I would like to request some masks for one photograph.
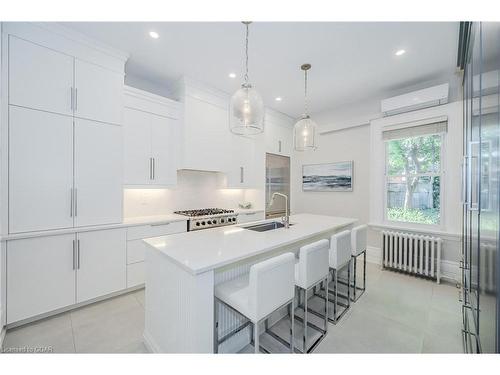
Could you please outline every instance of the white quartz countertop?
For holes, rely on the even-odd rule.
[[[156,249],[191,273],[198,274],[211,270],[285,246],[327,232],[345,227],[356,222],[358,219],[309,214],[298,214],[290,216],[290,223],[293,224],[289,229],[281,228],[264,232],[258,232],[242,228],[248,224],[235,225],[152,238],[143,240],[149,245]]]

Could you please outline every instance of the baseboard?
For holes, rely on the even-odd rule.
[[[459,263],[454,261],[445,260],[441,260],[441,278],[449,282],[455,283],[459,282],[460,278],[460,272]],[[371,246],[367,246],[367,262],[379,265],[383,264],[382,263],[381,249],[377,247]]]

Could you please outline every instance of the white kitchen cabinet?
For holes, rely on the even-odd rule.
[[[257,187],[256,176],[257,165],[256,164],[256,154],[255,139],[248,137],[230,134],[230,141],[228,145],[228,149],[231,150],[231,157],[225,159],[226,163],[225,171],[227,180],[227,188],[253,188]]]
[[[178,125],[178,121],[173,119],[151,114],[151,151],[153,166],[153,185],[174,185],[177,181],[177,157],[176,144],[177,140],[176,135]]]
[[[75,59],[75,102],[74,104],[75,116],[88,119],[109,123],[118,124],[122,124],[123,98],[123,75],[97,65],[79,59]]]
[[[14,106],[10,106],[9,112],[9,232],[13,233],[73,227],[72,199],[73,175],[73,121],[71,117]]]
[[[7,241],[7,324],[68,306],[75,303],[75,260],[74,234],[59,235]]]
[[[21,106],[63,114],[72,115],[73,61],[73,57],[10,35],[9,40],[9,104]]]
[[[104,230],[77,233],[77,257],[76,302],[78,303],[122,290],[126,288],[126,229],[122,228],[118,229]]]
[[[178,147],[180,127],[179,114],[179,103],[135,88],[126,87],[125,98],[123,149],[124,147],[124,184],[128,186],[170,186],[176,184],[179,153]]]
[[[229,147],[229,137],[230,133],[229,126],[229,121],[228,102],[221,104],[207,101],[188,95],[184,99],[183,149],[182,160],[182,168],[187,169],[214,171],[225,171],[226,159],[234,156]]]
[[[287,156],[291,156],[293,149],[293,119],[289,118],[289,117],[268,109],[266,111],[265,138],[266,152],[276,154]]]
[[[74,182],[74,196],[75,226],[81,226],[119,223],[122,219],[122,182],[123,175],[122,130],[120,126],[76,118],[75,123],[75,144],[74,153],[75,157]]]
[[[148,185],[151,181],[151,138],[150,115],[149,113],[125,107],[124,112],[123,137],[124,143],[123,149],[124,155],[124,185]]]

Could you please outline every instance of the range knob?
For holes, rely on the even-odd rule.
[[[203,222],[200,224],[205,225],[206,224],[205,221],[201,221]]]
[[[196,222],[196,226],[200,226],[200,222]]]
[[[232,220],[234,222],[236,222],[236,218],[233,217]]]
[[[223,218],[222,217],[220,222],[223,223],[225,222],[225,219]]]
[[[208,220],[207,222],[207,226],[208,225],[212,224],[212,221]]]

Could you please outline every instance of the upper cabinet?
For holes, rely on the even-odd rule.
[[[75,116],[87,119],[116,124],[122,124],[123,98],[124,78],[122,74],[106,69],[100,66],[77,59],[75,59],[75,80],[74,103],[74,110]]]
[[[293,129],[294,119],[276,111],[266,109],[265,126],[265,138],[266,152],[276,154],[287,156],[291,156],[293,149]]]
[[[74,58],[65,54],[18,38],[11,35],[8,40],[9,60],[9,104],[62,114],[71,115],[73,110],[72,101]]]
[[[165,186],[176,185],[178,163],[180,123],[179,119],[181,104],[175,101],[134,88],[126,87],[125,94],[124,127],[124,184],[130,187]]]
[[[9,36],[9,104],[20,106],[104,122],[118,124],[122,123],[123,95],[123,74],[79,59],[57,51],[18,38],[14,36]]]
[[[227,148],[230,133],[229,126],[229,117],[228,98],[193,90],[188,85],[184,99],[184,112],[183,135],[182,161],[181,165],[182,169],[204,170],[211,171],[224,171],[225,159],[232,157]]]
[[[2,45],[2,56],[8,64],[2,64],[2,91],[8,92],[7,120],[0,125],[0,139],[7,139],[8,143],[4,144],[8,154],[3,157],[2,180],[7,182],[0,187],[7,214],[2,215],[2,228],[8,228],[9,233],[16,233],[115,223],[122,222],[123,153],[122,148],[123,87],[125,56],[118,51],[87,40],[60,25],[14,22],[2,25],[2,38],[8,42]]]

